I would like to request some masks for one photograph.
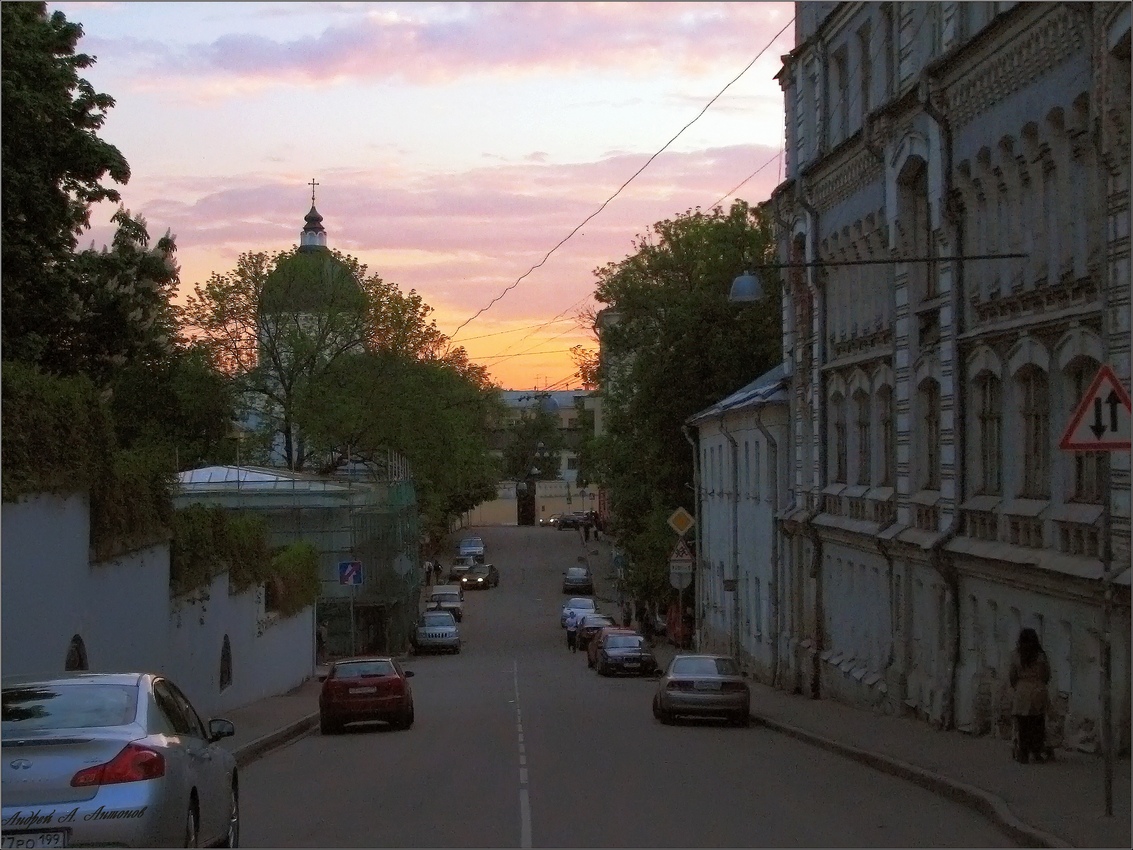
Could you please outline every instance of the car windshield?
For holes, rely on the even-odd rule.
[[[472,568],[469,572],[473,577],[478,576],[488,576],[488,570],[486,566],[477,566]]]
[[[442,627],[455,625],[455,621],[452,615],[447,613],[428,613],[422,617],[422,625],[432,627]]]
[[[40,730],[116,726],[132,723],[136,715],[138,690],[134,685],[93,683],[33,684],[5,687],[2,693],[2,732],[5,737],[12,733]]]
[[[362,661],[350,661],[337,663],[333,669],[332,677],[339,678],[379,677],[396,675],[396,671],[391,660],[364,660]]]
[[[588,598],[574,598],[569,601],[566,607],[568,608],[581,609],[588,609],[592,610],[596,607],[594,601]]]
[[[435,602],[452,603],[459,602],[459,594],[455,592],[433,593],[430,598],[430,600]]]
[[[573,567],[567,569],[567,578],[585,578],[587,574],[586,568],[577,567]]]
[[[596,614],[591,614],[584,617],[582,621],[583,627],[592,628],[598,628],[610,625],[614,625],[614,620],[610,617],[606,615]]]
[[[729,658],[686,657],[673,659],[671,673],[681,675],[726,675],[730,676],[739,675],[739,671],[735,661]]]
[[[609,635],[606,640],[606,644],[607,648],[616,648],[620,649],[631,648],[639,648],[642,644],[642,637],[635,635]]]

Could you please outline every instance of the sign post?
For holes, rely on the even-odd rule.
[[[1113,452],[1131,450],[1131,413],[1133,409],[1130,396],[1107,363],[1102,366],[1080,401],[1059,442],[1059,448],[1065,451]],[[1102,709],[1105,815],[1113,816],[1113,787],[1114,753],[1112,706],[1112,611],[1113,589],[1111,524],[1111,481],[1109,457],[1102,464],[1102,490],[1103,640],[1101,664],[1102,682]]]
[[[683,645],[685,624],[684,613],[684,591],[691,585],[695,562],[695,558],[684,538],[695,523],[695,519],[682,507],[678,507],[668,519],[668,523],[678,535],[678,541],[670,556],[670,583],[678,592],[678,618],[680,634],[676,638],[678,645]]]
[[[339,563],[339,577],[340,585],[349,585],[351,589],[350,596],[350,620],[351,642],[351,655],[357,655],[355,611],[355,604],[356,588],[363,583],[364,576],[362,563],[358,561],[344,561]]]

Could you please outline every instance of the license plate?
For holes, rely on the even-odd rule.
[[[4,833],[0,842],[0,847],[5,848],[62,848],[68,846],[68,832],[64,830],[15,833]]]
[[[623,665],[628,669],[637,668],[641,666],[639,662],[627,662]]]
[[[706,691],[711,691],[720,690],[720,684],[717,682],[695,682],[695,690]]]
[[[377,687],[359,687],[357,688],[350,688],[349,691],[350,694],[372,694],[377,692]]]

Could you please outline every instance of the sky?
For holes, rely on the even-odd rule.
[[[125,208],[146,218],[152,239],[170,231],[176,236],[182,296],[214,273],[229,272],[242,252],[287,250],[298,242],[315,179],[316,203],[331,246],[355,256],[404,292],[416,291],[433,310],[431,318],[505,389],[575,388],[571,345],[597,346],[580,310],[594,308],[595,270],[631,255],[652,224],[695,209],[765,200],[781,178],[784,98],[775,77],[794,40],[793,3],[141,3],[48,3],[84,27],[78,50],[98,59],[81,75],[116,101],[99,135],[124,153],[132,178],[120,190]],[[113,206],[97,207],[81,246],[109,241]],[[569,236],[661,149],[665,149],[597,215]]]

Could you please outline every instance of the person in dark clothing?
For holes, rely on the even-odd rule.
[[[1016,726],[1016,757],[1019,762],[1026,763],[1032,755],[1037,763],[1047,759],[1045,738],[1046,716],[1049,706],[1048,684],[1051,677],[1049,662],[1034,629],[1024,628],[1020,633],[1015,650],[1012,655],[1008,674],[1009,684],[1013,688],[1012,711]]]
[[[644,606],[641,610],[640,624],[641,622],[641,633],[649,645],[652,646],[654,637],[654,626],[652,613]]]
[[[568,651],[577,652],[577,634],[579,618],[576,612],[573,609],[568,612],[565,623],[567,644]]]

